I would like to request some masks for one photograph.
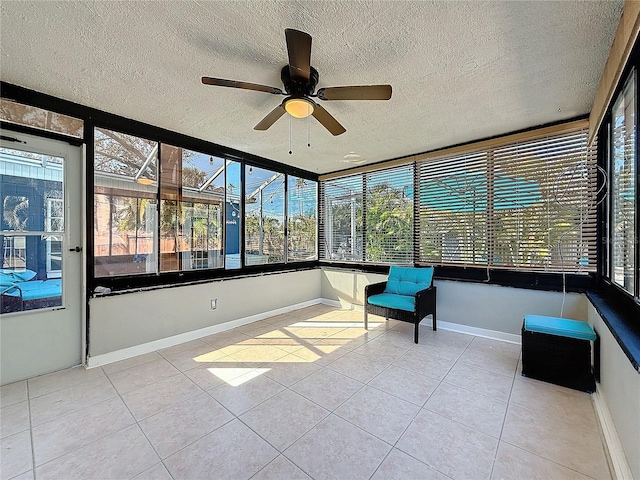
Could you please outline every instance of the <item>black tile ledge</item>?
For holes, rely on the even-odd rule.
[[[640,374],[640,319],[636,318],[630,318],[618,311],[601,295],[591,291],[587,291],[586,295],[611,332],[623,351],[629,359],[635,370]]]

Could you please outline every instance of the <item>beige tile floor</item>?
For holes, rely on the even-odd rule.
[[[520,377],[520,346],[421,326],[420,344],[413,344],[412,325],[378,319],[367,332],[362,329],[362,313],[318,305],[96,369],[76,368],[1,387],[1,453],[0,480],[143,479],[380,479],[611,479],[591,397],[587,394]]]

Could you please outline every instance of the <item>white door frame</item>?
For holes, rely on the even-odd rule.
[[[58,140],[7,130],[2,130],[3,135],[26,143],[0,140],[0,145],[5,148],[48,154],[64,158],[65,227],[62,250],[63,306],[22,312],[2,314],[0,318],[0,328],[2,332],[2,369],[0,383],[4,384],[78,365],[84,365],[86,361],[86,254],[84,249],[79,253],[69,251],[77,245],[83,248],[86,242],[86,148]],[[43,335],[49,335],[49,339],[35,338],[34,333],[42,329]],[[68,333],[70,338],[65,338],[64,332]]]

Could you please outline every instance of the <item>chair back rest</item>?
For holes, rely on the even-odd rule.
[[[398,294],[400,295],[415,296],[418,291],[431,287],[433,279],[433,267],[420,268],[391,266],[385,290],[385,293]]]

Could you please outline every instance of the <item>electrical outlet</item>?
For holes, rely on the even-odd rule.
[[[211,299],[210,304],[212,310],[215,310],[217,307],[217,298],[213,298],[215,299]]]

